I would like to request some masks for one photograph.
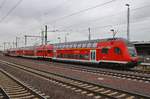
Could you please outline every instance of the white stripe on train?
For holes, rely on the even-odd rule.
[[[56,58],[49,57],[45,56],[47,57],[39,56],[29,56],[23,55],[23,57],[34,58],[39,58],[37,57],[41,58],[39,57],[44,58],[52,58],[54,60],[67,61],[74,62],[78,62],[89,63],[93,63],[98,64],[102,62],[109,63],[117,63],[126,64],[129,62],[125,61],[120,61],[106,60],[98,60],[100,61],[92,60],[84,60],[70,59]]]
[[[79,62],[92,63],[96,63],[97,64],[102,62],[115,63],[127,64],[129,62],[125,61],[118,61],[106,60],[102,60],[98,61],[94,60],[81,60],[73,59],[69,59],[55,58],[51,58],[54,60],[59,60],[66,61]]]

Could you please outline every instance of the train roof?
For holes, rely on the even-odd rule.
[[[36,48],[37,50],[41,50],[46,49],[46,50],[49,49],[53,49],[53,45],[52,44],[48,44],[46,45],[41,45]]]
[[[58,49],[67,48],[82,48],[80,47],[85,48],[93,48],[97,47],[97,43],[102,42],[110,41],[119,40],[123,41],[128,45],[130,45],[130,41],[129,43],[126,39],[120,38],[110,38],[106,39],[101,39],[91,40],[77,41],[72,42],[58,43],[54,44],[54,48]]]
[[[8,49],[9,51],[22,50],[31,50],[37,48],[39,46],[29,46],[25,47],[13,48]]]
[[[88,40],[78,41],[68,42],[60,43],[56,43],[53,45],[58,45],[67,44],[80,43],[93,43],[102,42],[116,40],[122,40],[126,42],[127,43],[129,43],[126,39],[122,38],[110,38],[106,39],[102,39]]]

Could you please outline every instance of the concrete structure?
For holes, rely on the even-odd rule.
[[[137,41],[132,43],[135,45],[138,55],[142,58],[140,58],[142,62],[149,63],[150,63],[150,41],[145,41],[147,42],[143,41]]]
[[[147,42],[141,41],[136,41],[138,42],[133,42],[133,43],[135,46],[139,55],[144,56],[150,56],[150,41],[145,41]]]

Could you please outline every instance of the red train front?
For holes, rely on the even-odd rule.
[[[138,61],[138,59],[136,51],[134,45],[127,41],[127,40],[120,38],[117,38],[113,39],[104,39],[100,40],[82,41],[73,42],[61,43],[55,44],[55,50],[54,50],[56,54],[54,60],[65,61],[75,62],[90,63],[94,63],[108,66],[112,65],[113,67],[116,66],[120,66],[124,67],[125,66],[127,68],[131,68],[137,65]]]

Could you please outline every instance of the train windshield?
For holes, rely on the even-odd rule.
[[[134,47],[128,47],[129,53],[131,57],[133,57],[137,56],[137,55],[136,51]]]

